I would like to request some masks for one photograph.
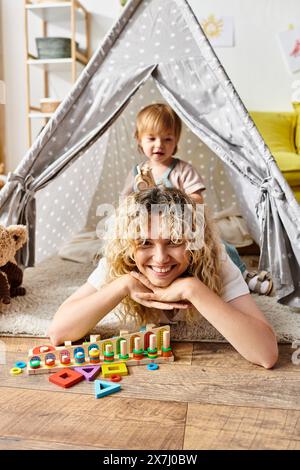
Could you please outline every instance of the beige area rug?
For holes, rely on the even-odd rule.
[[[26,296],[13,299],[10,306],[2,306],[0,316],[0,335],[10,335],[47,336],[47,331],[52,318],[60,304],[81,285],[85,282],[88,276],[94,268],[92,264],[81,264],[63,260],[58,257],[53,257],[32,268],[26,269],[24,275],[24,285],[27,290]],[[279,342],[290,342],[300,338],[300,312],[278,304],[275,297],[255,296],[255,300],[269,321],[274,326]],[[172,332],[172,340],[189,341],[224,341],[223,337],[202,317],[198,323],[191,325],[181,322],[171,326]],[[118,318],[111,312],[97,326],[95,331],[101,333],[102,337],[109,337],[119,333],[120,326]],[[136,329],[133,324],[127,326],[132,332]],[[249,256],[244,260],[249,264]],[[254,261],[250,259],[250,266]]]

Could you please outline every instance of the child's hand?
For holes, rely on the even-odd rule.
[[[141,303],[147,301],[153,301],[161,303],[163,302],[164,305],[168,304],[172,304],[174,308],[187,308],[192,306],[186,299],[186,288],[190,280],[195,278],[178,278],[173,281],[169,286],[163,288],[155,286],[143,275],[134,271],[129,274],[133,277],[147,289],[142,291],[136,292],[136,297],[138,298],[138,302]]]
[[[153,289],[149,288],[144,284],[143,280],[136,277],[130,274],[126,276],[128,293],[132,299],[141,304],[149,308],[153,308],[165,310],[172,310],[176,308],[186,308],[189,306],[187,303],[173,302],[167,302],[155,300],[150,299],[142,297],[144,295],[153,294]],[[140,274],[134,273],[138,276]],[[144,280],[146,278],[143,276]]]

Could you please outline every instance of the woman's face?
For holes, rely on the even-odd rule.
[[[135,253],[135,260],[138,270],[147,277],[153,285],[160,287],[165,287],[169,285],[177,278],[186,271],[189,265],[189,254],[186,248],[186,243],[175,244],[169,239],[158,238],[160,239],[148,239],[138,244]]]

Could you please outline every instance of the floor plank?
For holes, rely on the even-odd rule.
[[[233,450],[300,450],[300,411],[276,409],[240,407],[213,405],[189,404],[188,407],[184,445],[184,449]]]
[[[1,344],[4,345],[6,352],[11,352],[24,353],[26,358],[28,353],[29,349],[35,346],[49,343],[49,340],[34,337],[0,337]]]
[[[183,444],[186,410],[186,404],[163,401],[125,399],[109,396],[98,400],[91,396],[53,392],[53,393],[37,390],[28,390],[2,387],[0,397],[0,435],[4,438],[23,439],[24,443],[29,440],[46,441],[55,448],[59,448],[60,444],[76,446],[88,445],[95,446],[100,449],[181,449]]]
[[[172,348],[176,363],[177,364],[182,364],[191,365],[193,357],[194,344],[190,342],[173,342],[172,344]]]
[[[201,367],[205,368],[209,367],[214,369],[219,368],[223,369],[244,370],[259,372],[265,372],[264,369],[253,364],[242,358],[230,344],[226,343],[218,343],[198,342],[194,344],[192,360],[192,364]],[[279,358],[277,363],[273,370],[279,373],[283,370],[285,371],[290,371],[296,373],[300,373],[300,365],[296,366],[292,361],[292,355],[295,349],[293,349],[291,344],[279,344]]]
[[[240,406],[258,406],[271,408],[295,409],[300,410],[300,398],[299,394],[300,384],[300,375],[287,372],[277,373],[271,370],[265,370],[261,372],[254,371],[226,370],[196,367],[184,366],[178,367],[174,364],[161,366],[158,373],[152,373],[149,379],[149,372],[140,367],[131,368],[131,375],[134,379],[127,378],[126,385],[124,384],[123,396],[152,399],[168,400],[191,403],[226,404]]]

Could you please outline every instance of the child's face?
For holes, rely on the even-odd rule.
[[[142,149],[144,154],[154,163],[160,163],[169,164],[172,159],[177,143],[174,131],[170,130],[163,133],[154,132],[150,132],[143,134],[139,140],[139,144]]]
[[[186,248],[185,242],[178,244],[174,244],[171,240],[159,238],[160,239],[148,239],[143,242],[143,244],[138,244],[134,256],[137,267],[141,273],[147,277],[153,285],[160,287],[165,287],[169,285],[177,278],[186,271],[189,265],[189,254]]]

